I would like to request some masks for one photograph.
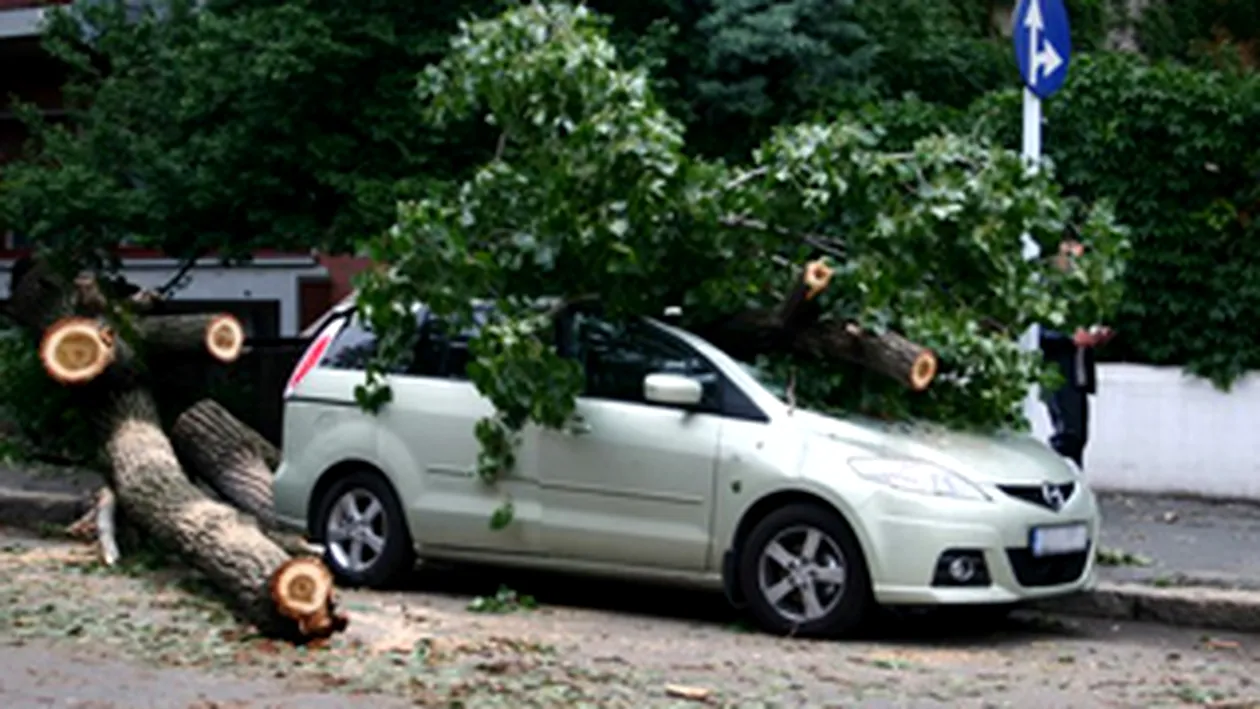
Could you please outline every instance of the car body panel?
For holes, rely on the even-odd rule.
[[[283,460],[273,482],[273,494],[277,516],[283,522],[304,527],[307,523],[309,498],[319,479],[311,471],[323,472],[340,462],[359,461],[378,468],[390,467],[379,457],[377,421],[354,403],[353,388],[362,382],[362,372],[316,369],[304,379],[299,390],[286,403],[284,415]]]
[[[493,410],[468,381],[393,374],[394,400],[378,415],[363,413],[353,404],[353,391],[364,373],[316,367],[297,384],[286,408],[284,460],[275,482],[276,506],[286,524],[305,527],[311,494],[319,477],[346,460],[359,460],[382,471],[398,491],[420,556],[713,587],[721,584],[724,558],[739,546],[738,530],[759,502],[784,493],[812,498],[835,509],[849,523],[866,558],[876,600],[888,604],[1001,603],[1072,593],[1095,583],[1092,553],[1099,532],[1098,504],[1076,468],[1040,442],[1024,434],[984,435],[893,424],[856,417],[836,418],[790,406],[762,385],[755,373],[691,333],[651,320],[649,324],[696,351],[751,402],[754,410],[733,417],[672,406],[581,397],[572,426],[561,430],[525,429],[512,473],[489,488],[475,473],[478,449],[472,427]],[[1081,521],[1089,527],[1089,558],[1079,576],[1055,585],[1024,587],[1015,577],[1010,551],[1028,546],[1031,527]],[[848,462],[858,458],[892,458],[930,463],[964,476],[989,497],[984,500],[950,498],[895,489],[859,476]],[[988,586],[963,588],[934,586],[933,575],[942,551],[960,548],[980,549],[993,580]],[[1000,486],[1073,483],[1075,489],[1058,512],[1006,494]],[[513,501],[514,521],[503,531],[491,530],[488,519],[507,496]]]
[[[506,553],[539,552],[541,512],[538,493],[536,427],[530,427],[523,431],[514,469],[493,487],[486,485],[477,474],[478,443],[473,432],[478,420],[493,414],[493,409],[468,381],[399,376],[392,376],[387,380],[393,391],[393,401],[378,414],[381,447],[410,521],[413,539],[425,546],[493,550]],[[489,522],[493,514],[509,497],[513,505],[513,523],[503,530],[492,529]]]
[[[646,406],[618,401],[582,398],[577,403],[576,428],[540,432],[538,457],[543,513],[543,546],[549,554],[587,561],[616,559],[618,563],[700,571],[710,567],[709,549],[718,445],[723,423],[722,417],[705,413],[692,413],[672,407]]]

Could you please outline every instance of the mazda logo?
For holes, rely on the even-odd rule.
[[[1062,508],[1066,501],[1063,492],[1059,486],[1049,483],[1043,483],[1041,491],[1042,499],[1048,507],[1056,511]]]

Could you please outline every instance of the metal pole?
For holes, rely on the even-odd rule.
[[[1023,94],[1023,129],[1022,156],[1031,171],[1037,171],[1042,151],[1041,139],[1042,109],[1040,99],[1025,87]],[[1041,404],[1038,387],[1034,386],[1030,390],[1025,403],[1025,417],[1031,427],[1041,414]],[[1021,338],[1021,344],[1025,350],[1039,351],[1039,324],[1033,324]],[[1026,232],[1022,237],[1022,248],[1023,256],[1027,261],[1040,257],[1040,250],[1037,244]]]

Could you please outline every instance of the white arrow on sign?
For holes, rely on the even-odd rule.
[[[1023,24],[1029,34],[1029,81],[1035,86],[1041,76],[1048,76],[1056,71],[1063,63],[1062,58],[1049,41],[1044,42],[1044,47],[1039,49],[1039,36],[1044,28],[1044,20],[1040,5],[1040,0],[1031,0]]]

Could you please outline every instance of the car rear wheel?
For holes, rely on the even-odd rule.
[[[390,485],[377,472],[357,471],[339,480],[328,488],[321,501],[315,523],[324,547],[324,560],[343,585],[378,588],[389,586],[411,571],[414,564],[412,543],[400,504]]]
[[[859,545],[846,523],[836,513],[816,505],[796,504],[776,510],[758,523],[741,546],[739,561],[739,581],[750,612],[761,627],[771,633],[809,636],[838,636],[858,628],[872,602],[869,574]]]

